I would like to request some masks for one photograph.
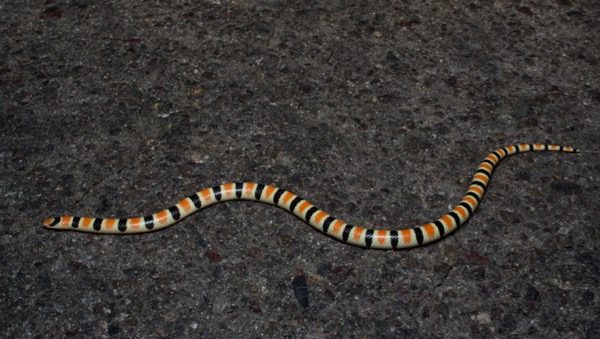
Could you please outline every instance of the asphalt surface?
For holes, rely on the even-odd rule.
[[[468,338],[472,337],[595,338],[600,337],[600,255],[599,251],[600,7],[597,1],[556,0],[547,2],[379,1],[280,2],[262,1],[127,2],[113,1],[19,1],[0,3],[0,196],[0,336],[8,338],[83,337],[92,338],[263,337],[286,338]],[[285,211],[264,204],[233,202],[210,207],[166,230],[137,236],[108,236],[47,230],[40,224],[44,218],[59,215],[126,217],[154,213],[201,189],[228,182],[253,181],[287,188],[336,216],[356,225],[410,228],[439,218],[461,200],[479,163],[496,147],[533,141],[580,147],[582,154],[528,153],[510,158],[500,165],[479,210],[465,226],[437,243],[411,250],[383,251],[358,249],[323,235]]]

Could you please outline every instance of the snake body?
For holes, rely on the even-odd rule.
[[[467,192],[458,205],[445,215],[434,221],[418,227],[395,230],[371,229],[352,225],[333,217],[306,200],[289,191],[273,186],[247,182],[241,183],[228,183],[199,191],[168,208],[151,215],[123,219],[67,216],[47,218],[43,222],[44,226],[51,229],[70,230],[106,234],[121,234],[144,233],[165,228],[208,206],[221,202],[236,200],[248,200],[266,203],[285,209],[321,232],[349,244],[368,248],[383,249],[399,249],[420,246],[440,239],[454,231],[472,216],[482,199],[494,170],[501,161],[509,156],[530,151],[552,151],[578,153],[576,148],[553,145],[530,144],[520,144],[499,148],[487,155],[484,161],[478,167]]]

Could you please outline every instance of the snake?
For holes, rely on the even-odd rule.
[[[150,215],[127,218],[108,218],[65,216],[48,218],[43,221],[43,227],[56,230],[70,230],[103,234],[127,234],[144,233],[163,229],[176,223],[196,212],[214,204],[227,201],[244,200],[260,202],[276,206],[286,210],[324,234],[351,245],[375,249],[403,249],[421,246],[438,240],[452,233],[472,216],[478,207],[485,193],[494,170],[503,159],[519,153],[538,151],[549,151],[573,153],[580,153],[578,149],[566,146],[539,144],[518,144],[499,148],[488,154],[478,168],[464,197],[451,211],[434,221],[417,227],[393,230],[368,228],[352,225],[333,217],[310,202],[287,190],[274,186],[248,182],[228,183],[200,190],[170,207]]]

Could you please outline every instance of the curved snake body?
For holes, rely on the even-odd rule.
[[[499,148],[487,155],[478,168],[466,194],[457,206],[448,213],[437,220],[418,227],[395,230],[371,229],[352,225],[333,217],[306,200],[289,191],[273,186],[247,182],[241,183],[228,183],[199,191],[166,209],[151,215],[129,218],[104,218],[67,216],[48,218],[42,223],[45,227],[53,229],[71,230],[107,234],[122,234],[143,233],[162,229],[172,225],[192,214],[215,203],[236,200],[248,200],[266,203],[285,209],[321,232],[349,244],[370,248],[383,249],[398,249],[420,246],[440,239],[454,231],[472,216],[482,199],[494,170],[501,160],[514,154],[532,151],[553,151],[579,153],[576,148],[553,145],[531,144],[520,144]]]

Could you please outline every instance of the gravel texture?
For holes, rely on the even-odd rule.
[[[0,336],[8,338],[81,337],[146,338],[150,337],[399,338],[468,338],[472,337],[595,338],[600,337],[600,182],[600,6],[596,0],[514,1],[142,1],[24,1],[0,3],[0,177]],[[529,153],[510,158],[499,167],[481,207],[466,225],[438,243],[408,251],[377,251],[351,247],[323,235],[281,209],[249,202],[224,203],[207,209],[166,230],[138,236],[105,236],[43,229],[41,220],[56,215],[136,216],[156,212],[205,187],[232,181],[255,181],[290,189],[347,222],[395,228],[410,227],[438,218],[461,199],[478,164],[494,148],[520,142],[554,143],[582,148],[582,154]]]

